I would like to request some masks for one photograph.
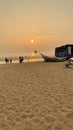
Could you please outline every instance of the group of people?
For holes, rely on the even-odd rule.
[[[8,63],[9,64],[10,63],[11,65],[12,61],[12,57],[10,58],[5,57],[5,63],[7,64]],[[22,63],[24,59],[24,57],[23,56],[19,56],[19,63]]]
[[[5,57],[5,60],[6,64],[9,63],[11,64],[12,62],[12,58],[9,58]]]

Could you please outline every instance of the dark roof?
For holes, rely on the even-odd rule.
[[[73,46],[73,44],[64,44],[66,45],[62,45],[58,47],[55,48],[62,48],[70,46]]]

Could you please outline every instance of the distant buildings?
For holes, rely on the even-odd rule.
[[[55,56],[60,57],[73,56],[73,44],[65,44],[67,45],[63,45],[59,47],[56,47],[55,49]]]

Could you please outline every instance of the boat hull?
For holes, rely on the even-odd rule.
[[[67,57],[61,57],[63,58],[55,57],[49,57],[45,55],[41,54],[41,55],[45,62],[63,62],[67,60]]]

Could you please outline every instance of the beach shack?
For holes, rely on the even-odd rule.
[[[73,44],[65,44],[67,45],[63,45],[59,47],[56,47],[55,50],[55,56],[60,57],[72,56],[71,57],[73,56]]]

